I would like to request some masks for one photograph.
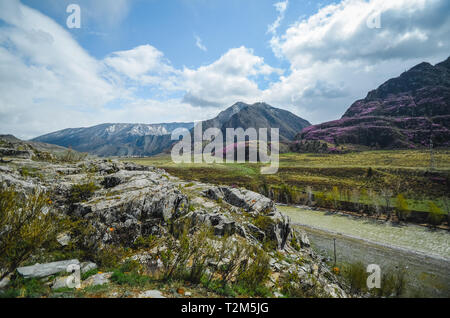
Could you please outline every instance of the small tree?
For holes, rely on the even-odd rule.
[[[374,213],[377,217],[378,218],[380,211],[379,202],[379,198],[377,193],[371,189],[370,188],[367,195],[368,199],[368,202],[369,206],[372,205],[373,209],[369,209],[369,214],[373,214]]]
[[[447,223],[450,227],[450,199],[448,197],[444,197],[442,200],[444,204],[446,215],[447,213]]]
[[[358,213],[359,213],[360,209],[360,191],[358,189],[354,189],[351,194],[351,201],[353,202],[354,206]]]
[[[308,205],[312,205],[313,199],[313,191],[311,187],[309,186],[306,187],[307,200],[306,204]]]
[[[436,226],[441,224],[444,216],[442,211],[434,202],[430,201],[429,204],[429,212],[428,221],[433,228],[436,228]]]
[[[331,196],[333,207],[336,211],[337,210],[339,206],[340,193],[338,187],[336,186],[332,187]]]
[[[387,219],[388,221],[391,217],[391,206],[392,194],[393,196],[392,190],[387,188],[383,188],[381,191],[381,195],[384,206],[384,210],[387,215]]]
[[[403,220],[404,222],[410,213],[407,201],[406,200],[402,194],[398,194],[396,200],[396,204],[395,208],[397,215],[399,221]]]

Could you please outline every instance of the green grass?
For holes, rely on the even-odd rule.
[[[430,158],[428,151],[424,150],[391,150],[369,151],[341,154],[308,154],[290,153],[280,154],[280,166],[278,172],[272,175],[262,175],[259,170],[263,165],[259,163],[230,163],[212,164],[202,163],[198,164],[192,163],[175,164],[171,159],[170,155],[162,155],[153,157],[133,159],[125,159],[139,164],[155,166],[164,169],[173,175],[188,181],[198,181],[218,184],[235,185],[266,194],[263,188],[272,189],[276,197],[280,202],[288,190],[288,196],[294,203],[301,202],[304,197],[304,192],[307,186],[312,187],[314,193],[323,192],[326,197],[330,195],[332,188],[336,185],[340,190],[377,191],[386,188],[392,189],[394,193],[402,193],[406,199],[410,209],[418,211],[428,211],[430,200],[436,203],[441,209],[445,208],[443,198],[448,198],[448,187],[450,175],[450,149],[442,149],[434,151],[434,168],[431,172],[429,168]],[[367,196],[362,195],[359,199],[359,203],[369,203]],[[395,195],[391,203],[395,206]]]

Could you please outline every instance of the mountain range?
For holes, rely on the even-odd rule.
[[[47,134],[33,139],[32,141],[54,144],[65,147],[69,147],[80,152],[85,152],[100,156],[149,156],[160,153],[168,148],[172,145],[171,134],[174,130],[179,128],[191,129],[194,124],[190,123],[141,124],[131,124],[113,123],[111,124],[102,124],[86,128],[70,128]]]
[[[170,150],[175,141],[171,141],[171,134],[176,129],[183,129],[192,130],[195,123],[145,124],[125,124],[116,123],[112,124],[103,124],[85,128],[69,128],[34,138],[33,141],[73,148],[75,150],[101,156],[149,156]],[[298,132],[311,124],[288,111],[272,107],[264,103],[258,103],[251,105],[238,102],[220,113],[214,118],[203,122],[203,130],[213,127],[219,128],[225,136],[226,128],[234,128],[241,127],[245,129],[252,127],[256,129],[267,128],[270,135],[270,128],[279,128],[280,142],[290,142]]]
[[[295,136],[302,129],[311,125],[307,120],[301,118],[286,110],[276,108],[264,103],[247,104],[242,102],[238,102],[220,113],[214,118],[203,122],[202,127],[203,131],[212,127],[219,128],[222,132],[223,136],[226,136],[226,128],[236,128],[240,127],[245,130],[252,127],[256,129],[263,128],[267,128],[270,135],[270,128],[279,128],[279,136],[281,142],[290,142]]]
[[[279,128],[280,139],[281,143],[290,143],[292,151],[303,151],[332,150],[342,145],[380,149],[405,148],[416,148],[434,146],[450,147],[450,58],[435,65],[424,62],[417,65],[395,78],[390,79],[376,89],[369,92],[365,98],[354,102],[347,110],[341,119],[314,125],[286,110],[276,108],[262,102],[253,104],[238,102],[219,113],[216,117],[202,122],[203,131],[212,127],[219,128],[225,137],[227,128]],[[70,128],[37,137],[33,141],[73,148],[75,150],[101,156],[149,156],[170,150],[174,143],[171,139],[171,134],[177,127],[193,131],[194,123],[144,124],[116,124],[103,124],[86,128]]]

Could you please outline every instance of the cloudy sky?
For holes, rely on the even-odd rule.
[[[22,138],[30,138],[64,128],[87,126],[108,122],[129,122],[152,123],[208,119],[237,101],[252,102],[264,101],[276,107],[287,109],[315,124],[339,118],[353,101],[365,97],[368,91],[422,61],[436,63],[450,56],[450,0],[346,0],[339,2],[295,0],[278,1],[264,0],[43,0],[0,0],[0,133],[10,133]],[[67,6],[74,3],[81,8],[81,29],[67,28]]]

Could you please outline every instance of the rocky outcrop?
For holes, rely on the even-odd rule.
[[[270,211],[274,210],[274,202],[268,198],[258,193],[251,191],[243,189],[236,188],[230,187],[223,186],[219,187],[211,187],[204,191],[205,195],[210,198],[214,200],[222,200],[228,203],[233,206],[244,209],[246,212],[261,213],[266,213]]]
[[[10,163],[0,165],[0,181],[3,186],[13,186],[26,192],[38,188],[46,191],[50,196],[53,208],[62,213],[87,221],[93,232],[84,238],[96,252],[109,245],[131,247],[142,238],[157,237],[159,245],[150,250],[129,257],[142,264],[149,273],[159,273],[162,269],[161,252],[168,249],[167,241],[173,238],[176,229],[185,225],[192,235],[201,226],[211,227],[215,238],[211,244],[220,250],[221,238],[260,249],[270,246],[270,265],[273,272],[272,288],[276,288],[278,276],[290,272],[303,273],[305,284],[309,282],[320,289],[320,295],[342,297],[347,296],[342,289],[333,287],[337,282],[320,259],[310,248],[307,235],[292,228],[290,219],[279,211],[272,200],[260,194],[240,188],[199,183],[188,183],[167,174],[164,170],[111,160],[97,159],[86,159],[80,162],[68,164],[17,158]],[[80,266],[82,274],[96,268],[96,264],[82,260],[69,260],[17,268],[17,272],[27,278],[40,278],[66,272],[69,265],[75,264]],[[110,273],[93,275],[82,283],[83,287],[109,283]],[[64,231],[56,239],[62,247],[70,245],[74,237]],[[67,277],[61,277],[52,282],[55,289],[63,288]],[[19,169],[26,168],[36,174],[19,174]],[[74,190],[89,192],[79,196],[74,196]],[[208,266],[221,266],[208,260]],[[245,262],[253,261],[246,258]],[[220,261],[226,262],[226,257]]]
[[[0,157],[15,157],[25,159],[31,159],[32,154],[30,151],[26,150],[20,150],[8,148],[0,148]]]
[[[71,259],[73,260],[62,261],[43,264],[36,264],[31,266],[21,267],[17,268],[17,272],[21,275],[26,278],[40,278],[45,277],[59,273],[66,272],[69,265],[78,265],[81,263],[76,259]]]

